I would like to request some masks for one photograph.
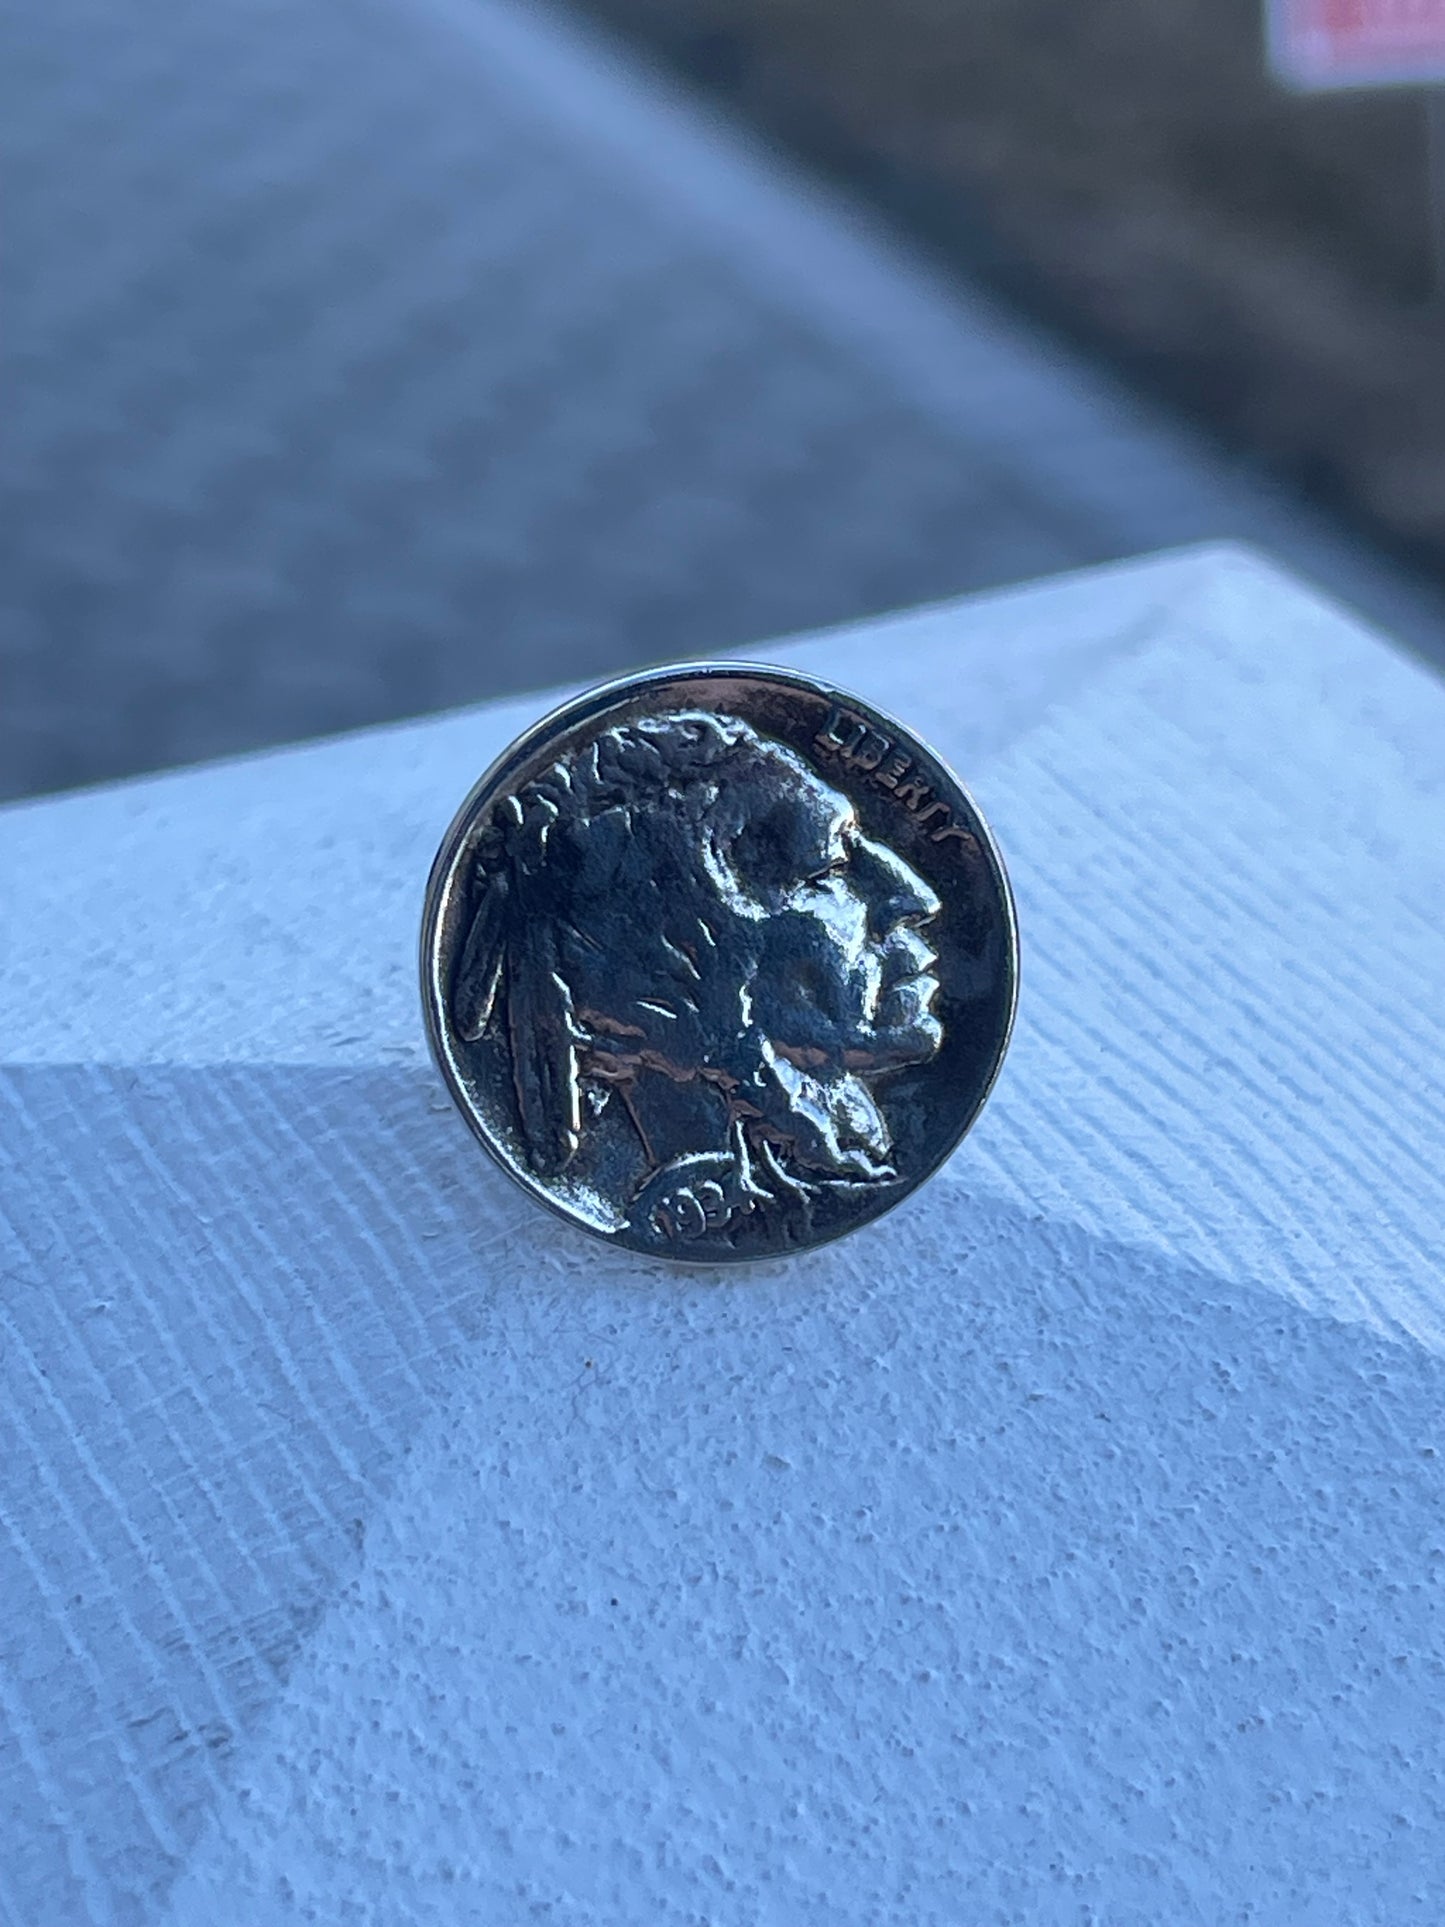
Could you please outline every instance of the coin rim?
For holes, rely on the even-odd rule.
[[[634,1257],[701,1268],[776,1261],[819,1249],[879,1221],[903,1205],[940,1170],[972,1130],[995,1087],[1012,1039],[1019,998],[1020,952],[1016,904],[1011,882],[993,831],[973,795],[946,759],[919,732],[862,696],[805,672],[746,660],[705,659],[677,662],[611,679],[569,696],[521,732],[492,762],[470,788],[444,834],[428,873],[419,940],[420,995],[430,1055],[468,1129],[506,1176],[573,1229]],[[545,739],[563,728],[572,729],[647,687],[685,677],[694,680],[755,678],[786,687],[800,685],[827,702],[856,707],[913,742],[945,771],[967,802],[982,834],[980,841],[999,890],[1005,928],[1009,991],[1006,1017],[987,1076],[961,1127],[933,1160],[898,1197],[860,1221],[844,1225],[811,1242],[772,1252],[688,1253],[637,1247],[622,1236],[590,1225],[550,1194],[542,1181],[513,1162],[487,1128],[455,1074],[445,1038],[444,997],[437,969],[437,934],[442,894],[480,801],[513,769],[523,767]]]

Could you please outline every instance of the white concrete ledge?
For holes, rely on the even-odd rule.
[[[664,1923],[974,1927],[1000,1922],[1437,1924],[1445,1777],[1440,1281],[1445,690],[1350,620],[1247,552],[1208,549],[779,646],[907,717],[964,771],[1002,839],[1019,893],[1025,981],[1017,1043],[984,1123],[941,1177],[893,1218],[834,1248],[718,1283],[596,1248],[513,1194],[479,1157],[425,1062],[411,959],[426,861],[465,784],[543,698],[0,813],[0,1159],[5,1165],[0,1376],[0,1921]]]

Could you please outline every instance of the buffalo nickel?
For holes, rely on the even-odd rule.
[[[638,1251],[691,1261],[731,1263],[809,1247],[859,1227],[896,1204],[937,1169],[976,1119],[1003,1060],[1016,1003],[1017,941],[1011,894],[999,854],[977,807],[944,762],[905,728],[860,699],[790,670],[734,664],[677,665],[609,684],[573,700],[527,731],[477,783],[444,838],[430,876],[422,932],[422,996],[432,1051],[458,1107],[483,1146],[526,1190],[583,1229]]]

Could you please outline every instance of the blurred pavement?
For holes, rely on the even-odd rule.
[[[890,239],[563,15],[509,0],[161,0],[139,12],[94,0],[18,0],[0,23],[0,139],[6,169],[8,429],[0,455],[0,515],[8,612],[0,629],[0,797],[82,783],[695,653],[1204,536],[1243,536],[1281,553],[1440,660],[1445,601],[1288,505],[1012,320],[913,261]]]

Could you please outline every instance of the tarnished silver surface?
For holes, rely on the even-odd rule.
[[[859,699],[791,671],[715,663],[664,669],[600,687],[559,709],[521,737],[471,791],[441,845],[429,880],[422,932],[422,991],[431,1048],[474,1134],[517,1181],[577,1225],[631,1248],[692,1261],[736,1261],[812,1245],[854,1229],[898,1202],[946,1158],[978,1115],[1006,1050],[1016,996],[1017,944],[1010,888],[988,829],[960,782],[915,736]]]

